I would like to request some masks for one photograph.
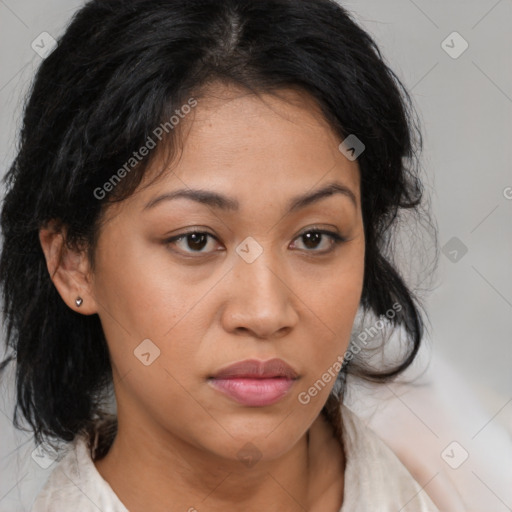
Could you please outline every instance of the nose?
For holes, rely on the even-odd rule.
[[[222,321],[224,329],[228,332],[238,334],[244,334],[261,339],[272,339],[281,337],[287,334],[297,323],[299,316],[296,309],[297,297],[293,290],[293,284],[289,272],[285,272],[275,261],[266,257],[266,250],[256,260],[250,263],[239,257],[236,258],[228,281],[229,296],[222,314]]]

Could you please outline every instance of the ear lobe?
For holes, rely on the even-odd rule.
[[[90,266],[85,250],[74,249],[65,244],[66,229],[58,229],[55,222],[51,222],[39,230],[39,240],[44,253],[50,277],[62,299],[73,310],[86,315],[97,313],[97,304],[94,298],[90,276]],[[76,301],[80,297],[82,301]]]

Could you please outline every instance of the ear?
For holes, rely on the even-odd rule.
[[[39,238],[45,257],[49,274],[60,296],[71,309],[82,314],[89,315],[97,313],[97,303],[94,297],[92,282],[92,274],[86,250],[72,249],[66,244],[66,229],[58,226],[56,221],[50,221],[47,225],[39,230]],[[79,307],[76,302],[77,297],[83,301]]]

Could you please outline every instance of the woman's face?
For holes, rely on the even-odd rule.
[[[238,459],[248,441],[261,457],[270,460],[289,450],[310,427],[324,405],[335,380],[324,375],[340,361],[347,347],[362,291],[365,249],[357,162],[348,160],[337,148],[341,141],[331,130],[310,98],[292,91],[280,92],[293,104],[269,95],[261,98],[239,91],[219,87],[214,95],[201,99],[189,115],[180,121],[186,134],[180,159],[161,178],[153,180],[150,171],[136,193],[112,209],[98,239],[91,292],[108,342],[113,368],[120,429],[142,432],[164,441],[174,439],[223,458]],[[296,380],[274,379],[263,384],[248,379],[212,380],[212,376],[230,364],[250,359],[265,361],[280,357],[297,372]],[[173,194],[200,190],[208,200],[200,201]],[[337,192],[315,196],[315,192],[336,182]],[[336,245],[334,236],[317,232],[329,231],[347,239]],[[235,390],[233,395],[220,391],[223,385]],[[185,236],[191,230],[204,234]]]

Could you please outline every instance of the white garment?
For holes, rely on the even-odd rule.
[[[371,430],[365,426],[361,419],[346,407],[342,405],[342,413],[344,438],[344,447],[346,460],[344,498],[342,506],[339,512],[440,512],[430,498],[387,445]]]
[[[344,499],[340,512],[440,512],[429,497],[387,445],[352,412],[347,407],[342,406],[342,414],[346,463],[344,482]],[[66,512],[70,511],[91,512],[129,512],[97,470],[92,460],[84,437],[77,437],[66,454],[55,467],[31,508],[31,512]]]
[[[423,372],[423,363],[417,371],[412,367],[404,372],[397,381],[384,384],[371,383],[348,377],[345,404],[389,446],[412,475],[423,485],[436,506],[444,512],[512,512],[512,430],[508,431],[499,422],[512,409],[509,398],[505,396],[498,398],[496,405],[485,410],[472,392],[471,383],[464,379],[448,364],[435,354],[426,372],[417,377],[416,373]],[[401,379],[415,378],[414,385],[402,384]],[[508,404],[508,410],[503,408]]]

